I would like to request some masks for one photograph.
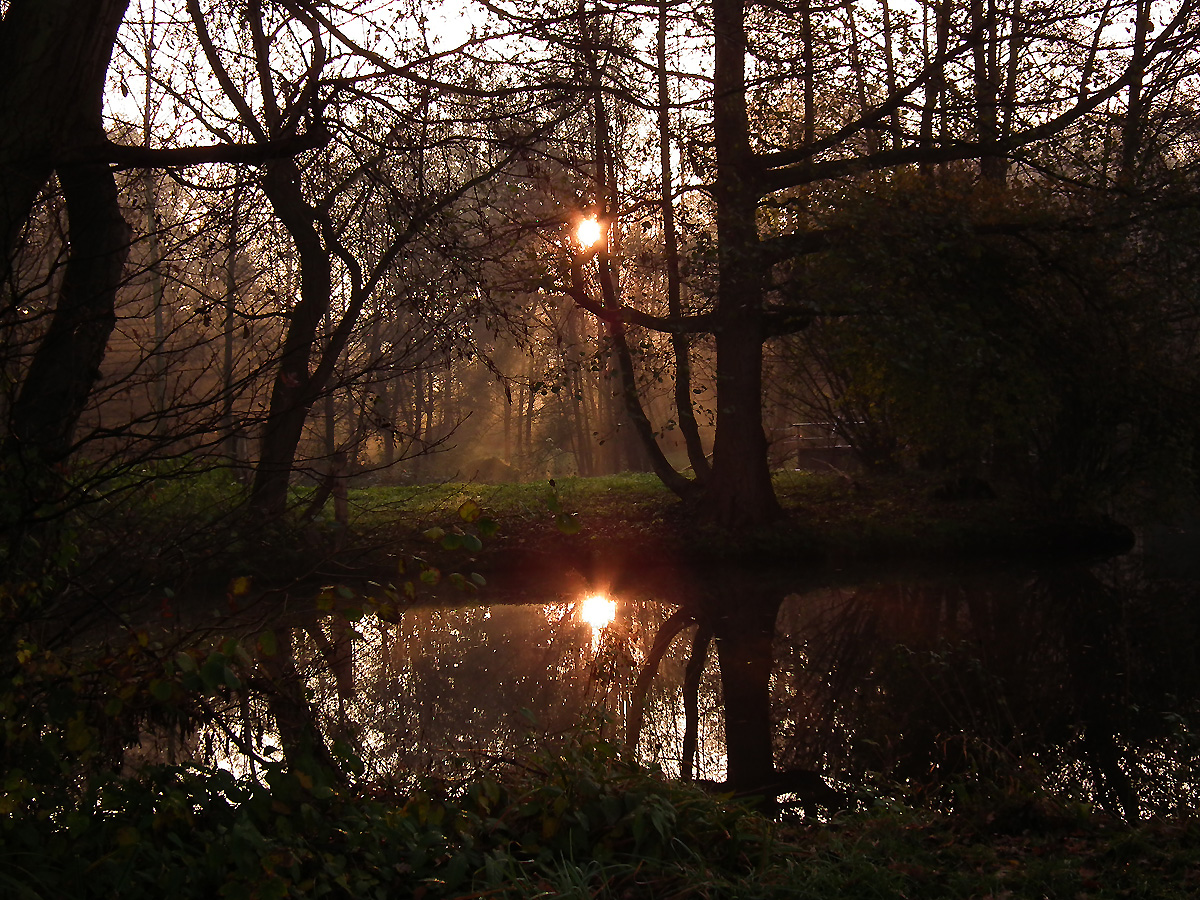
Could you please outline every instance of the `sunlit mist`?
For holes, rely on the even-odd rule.
[[[604,628],[611,623],[615,616],[616,610],[616,601],[601,595],[593,595],[583,600],[579,609],[579,617],[594,629],[599,630]]]
[[[578,226],[576,232],[577,239],[581,245],[586,248],[595,244],[602,238],[602,229],[599,221],[595,218],[586,218],[581,221]]]

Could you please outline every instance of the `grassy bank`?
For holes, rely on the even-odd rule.
[[[1104,555],[1127,549],[1132,538],[1127,530],[1099,516],[1057,514],[1033,507],[1019,498],[937,500],[938,482],[917,476],[857,478],[783,471],[776,475],[776,489],[785,511],[783,518],[767,527],[730,533],[708,525],[701,509],[678,500],[652,475],[636,474],[591,478],[566,478],[547,483],[492,485],[453,483],[429,486],[375,487],[351,492],[351,530],[378,540],[413,540],[432,527],[457,528],[456,510],[467,500],[479,504],[498,525],[484,557],[505,558],[514,550],[542,549],[545,553],[618,552],[635,558],[640,555],[732,563],[872,561],[1034,556]]]
[[[479,572],[602,556],[636,567],[640,562],[713,565],[854,565],[1107,556],[1129,549],[1130,531],[1100,516],[1068,515],[1034,506],[1015,494],[989,499],[936,499],[939,481],[919,475],[846,477],[786,471],[776,474],[776,487],[785,515],[766,527],[729,532],[710,525],[702,507],[680,501],[651,474],[634,474],[513,484],[458,483],[359,487],[349,490],[349,522],[336,522],[332,499],[312,520],[266,523],[243,507],[242,487],[214,472],[193,482],[168,480],[116,513],[104,510],[104,529],[114,540],[102,550],[104,563],[118,568],[114,576],[169,584],[183,570],[201,595],[221,592],[232,578],[248,575],[264,588],[300,580],[325,582],[357,577],[390,580],[398,557],[421,557],[444,569],[468,564]],[[297,489],[296,509],[305,509],[313,490]],[[457,538],[465,532],[481,539],[482,547],[464,546]],[[469,523],[460,515],[465,505],[477,511]]]

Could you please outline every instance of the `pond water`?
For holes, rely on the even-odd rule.
[[[390,623],[371,615],[353,623],[341,618],[311,619],[291,632],[291,654],[324,734],[354,746],[375,779],[404,783],[430,776],[448,779],[512,757],[533,743],[571,739],[582,726],[636,748],[637,755],[667,772],[722,783],[753,748],[753,732],[762,725],[775,770],[814,770],[840,789],[869,791],[884,783],[931,802],[972,781],[1040,785],[1064,799],[1094,803],[1127,818],[1192,809],[1200,798],[1200,599],[1195,579],[1156,576],[1138,554],[1096,565],[889,572],[647,572],[604,587],[616,615],[603,627],[583,621],[583,601],[598,590],[594,584],[542,597],[485,590],[467,604],[412,606]],[[227,734],[236,732],[259,749],[277,743],[267,702],[241,703],[239,725],[206,736],[208,750],[239,767]],[[738,666],[752,670],[741,684]]]

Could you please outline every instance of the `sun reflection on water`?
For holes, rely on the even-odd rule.
[[[616,601],[599,594],[586,597],[580,604],[578,612],[580,619],[589,625],[595,631],[600,631],[609,625],[614,619],[616,612]]]

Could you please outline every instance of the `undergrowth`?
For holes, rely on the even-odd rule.
[[[668,896],[686,892],[702,878],[717,887],[749,879],[777,849],[773,826],[740,807],[724,804],[693,787],[665,781],[637,765],[621,760],[612,745],[585,739],[569,753],[534,753],[502,776],[482,775],[454,789],[431,783],[411,795],[393,796],[367,790],[335,790],[319,778],[270,767],[263,782],[236,778],[227,772],[164,767],[146,770],[137,778],[106,778],[89,787],[71,807],[14,811],[0,820],[0,886],[8,897],[41,898],[66,896],[182,898],[397,897]]]
[[[481,774],[455,787],[432,783],[405,795],[366,788],[336,790],[318,778],[271,767],[262,781],[236,778],[227,772],[165,767],[145,770],[136,778],[107,777],[89,786],[70,807],[12,812],[0,819],[0,889],[6,897],[36,900],[53,897],[192,898],[538,898],[978,898],[1184,898],[1200,890],[1200,827],[1193,818],[1131,827],[1092,814],[1039,822],[1017,831],[975,816],[957,816],[884,803],[820,823],[767,821],[749,808],[672,781],[622,758],[612,745],[584,736],[569,750],[535,752],[499,774]]]

